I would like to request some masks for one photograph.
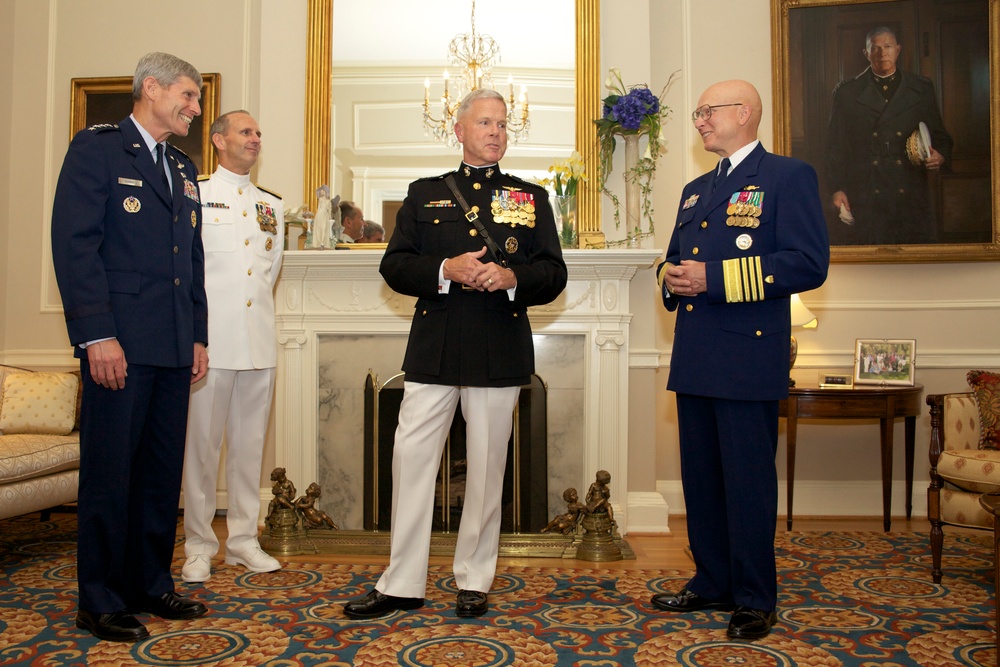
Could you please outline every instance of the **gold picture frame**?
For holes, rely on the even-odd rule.
[[[1000,42],[1000,0],[974,0],[944,3],[925,3],[918,0],[771,0],[774,131],[774,152],[803,159],[816,167],[831,239],[831,262],[840,263],[954,262],[1000,260],[1000,188],[996,187],[1000,166],[1000,130],[990,124],[1000,113]],[[941,172],[929,172],[926,189],[911,196],[929,201],[933,241],[882,245],[866,240],[867,230],[857,227],[845,228],[831,202],[831,188],[826,183],[827,131],[835,84],[863,73],[869,64],[864,56],[865,36],[870,29],[884,25],[898,33],[901,49],[897,65],[900,71],[920,74],[932,82],[945,127],[955,143],[952,159]],[[893,224],[908,224],[914,217],[901,215]]]
[[[82,129],[98,123],[117,123],[130,114],[133,106],[132,93],[133,77],[128,76],[73,78],[71,84],[70,138]],[[202,113],[195,118],[187,137],[173,136],[168,141],[189,155],[201,174],[214,172],[218,162],[210,136],[210,127],[219,114],[221,94],[221,75],[217,73],[202,74],[203,83],[201,103]]]

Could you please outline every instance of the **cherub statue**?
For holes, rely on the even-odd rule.
[[[321,488],[315,481],[308,486],[305,496],[302,496],[295,501],[295,507],[302,518],[306,528],[317,529],[321,528],[338,530],[337,526],[329,516],[321,510],[315,507],[315,501],[321,497]]]
[[[567,534],[571,533],[579,522],[587,508],[586,506],[578,502],[578,491],[574,488],[570,487],[565,490],[562,497],[567,503],[567,512],[554,517],[540,532],[544,533],[552,531]]]
[[[596,474],[595,482],[589,487],[586,498],[586,508],[588,513],[606,513],[611,521],[614,522],[613,508],[610,502],[610,488],[608,487],[611,477],[609,472],[605,470],[599,470]]]
[[[271,471],[270,479],[273,483],[272,488],[273,497],[269,503],[267,515],[265,521],[269,523],[277,510],[282,508],[295,510],[294,500],[296,492],[295,486],[286,476],[286,470],[282,467],[277,467]]]

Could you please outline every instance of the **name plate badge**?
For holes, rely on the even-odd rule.
[[[853,376],[849,374],[836,374],[820,373],[818,382],[820,388],[849,389],[853,389]]]

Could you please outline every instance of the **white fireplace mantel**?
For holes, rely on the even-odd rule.
[[[377,271],[382,254],[379,250],[287,251],[276,295],[279,353],[276,394],[276,464],[286,468],[288,478],[303,486],[319,478],[319,337],[334,335],[352,337],[405,336],[409,329],[415,299],[399,295],[388,288]],[[630,323],[629,283],[639,269],[650,267],[663,252],[653,249],[565,250],[569,276],[568,286],[555,302],[528,310],[533,333],[583,335],[583,378],[582,443],[573,443],[585,473],[575,482],[582,495],[600,468],[612,473],[612,501],[621,531],[628,531],[628,370]]]

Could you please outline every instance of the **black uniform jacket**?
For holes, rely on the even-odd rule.
[[[552,302],[566,286],[567,275],[548,198],[544,188],[501,172],[499,166],[474,168],[463,165],[453,174],[461,193],[471,207],[478,207],[478,216],[491,238],[505,251],[518,282],[513,300],[507,291],[479,292],[453,282],[447,294],[439,292],[439,271],[444,259],[483,249],[485,243],[465,214],[442,176],[413,181],[400,211],[379,270],[390,287],[398,293],[417,297],[403,368],[408,381],[459,386],[514,386],[527,383],[534,368],[532,336],[526,308]],[[488,250],[481,261],[487,263],[494,261]]]

